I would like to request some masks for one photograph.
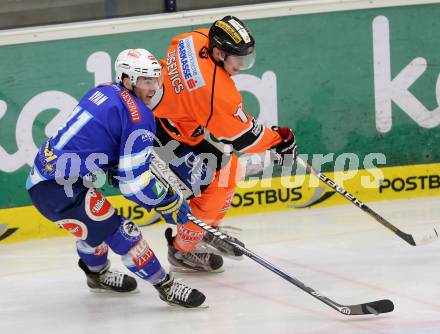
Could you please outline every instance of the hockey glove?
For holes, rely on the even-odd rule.
[[[297,146],[294,134],[292,130],[288,128],[281,128],[277,126],[273,126],[271,129],[279,134],[282,139],[280,143],[273,147],[274,152],[275,150],[277,163],[281,165],[287,164],[285,165],[291,165],[295,162],[297,155]]]
[[[186,224],[188,221],[188,215],[191,211],[186,201],[180,193],[176,192],[170,187],[167,194],[165,198],[159,205],[155,207],[156,212],[160,213],[167,223],[175,225],[178,224]]]

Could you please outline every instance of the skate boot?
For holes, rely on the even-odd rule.
[[[92,272],[82,260],[80,259],[78,263],[79,267],[85,272],[87,279],[87,284],[92,292],[110,292],[129,293],[133,293],[138,292],[137,287],[137,283],[135,279],[123,273],[116,271],[110,270],[110,261],[108,261],[106,267],[99,272]]]
[[[227,257],[234,260],[243,260],[243,252],[239,249],[226,242],[222,239],[214,237],[211,233],[206,233],[203,239],[203,241],[206,245],[208,249],[212,249],[213,252]],[[234,237],[228,235],[228,240],[240,246],[244,247],[244,243],[243,243]]]
[[[167,228],[165,232],[165,236],[167,240],[168,244],[168,259],[171,266],[172,270],[176,271],[185,272],[221,272],[222,270],[223,260],[221,256],[214,254],[210,252],[202,251],[198,250],[197,248],[191,252],[183,252],[178,250],[173,246],[173,242],[174,238],[172,235],[172,228]]]
[[[200,307],[204,302],[206,298],[203,293],[195,289],[193,289],[182,283],[174,280],[172,273],[169,273],[161,283],[154,285],[154,286],[159,292],[160,299],[164,301],[170,305],[183,307],[188,308],[193,308]]]

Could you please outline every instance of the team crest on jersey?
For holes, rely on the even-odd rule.
[[[136,102],[132,96],[131,96],[127,90],[120,90],[119,94],[129,113],[130,117],[132,123],[138,123],[142,121],[141,114],[141,112]]]
[[[192,91],[205,86],[205,83],[201,72],[198,63],[192,36],[179,40],[178,45],[178,52],[180,69],[184,79],[185,84],[188,90]]]
[[[95,190],[96,189],[90,188],[87,193],[85,200],[85,210],[88,216],[93,220],[98,221],[102,221],[107,219],[113,215],[115,211],[114,207],[110,203],[104,196]]]
[[[88,239],[87,238],[88,234],[88,230],[86,225],[82,222],[78,220],[72,219],[65,219],[56,222],[58,225],[72,234],[76,237],[82,240]]]

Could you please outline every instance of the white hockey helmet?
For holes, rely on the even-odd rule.
[[[120,52],[115,62],[115,78],[117,83],[121,83],[123,74],[127,75],[134,86],[136,85],[138,77],[142,76],[149,78],[161,78],[162,75],[161,70],[161,66],[159,62],[150,52],[145,49],[127,49]]]

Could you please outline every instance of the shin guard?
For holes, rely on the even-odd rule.
[[[128,220],[124,220],[115,232],[106,241],[112,250],[116,253],[122,256],[122,259],[125,265],[128,269],[139,277],[153,284],[156,284],[165,278],[166,274],[159,261],[152,250],[142,236],[141,232],[135,223]]]

